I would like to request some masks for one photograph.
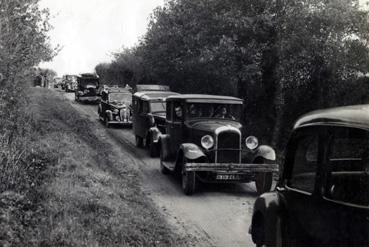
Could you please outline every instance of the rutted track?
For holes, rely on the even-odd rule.
[[[221,184],[206,185],[202,184],[199,191],[192,196],[185,196],[182,191],[178,180],[171,175],[167,176],[160,173],[159,168],[159,159],[150,158],[147,151],[143,149],[139,149],[134,146],[134,137],[130,129],[111,128],[106,130],[107,138],[110,138],[120,145],[122,151],[142,173],[144,180],[144,190],[154,201],[170,223],[177,228],[180,233],[183,232],[196,236],[202,246],[254,246],[248,233],[248,228],[251,221],[252,206],[256,196],[254,185],[252,183],[243,185]],[[73,106],[82,114],[96,122],[98,121],[96,106],[75,103],[73,94],[64,94],[65,97],[73,102]],[[102,124],[100,128],[105,128]]]

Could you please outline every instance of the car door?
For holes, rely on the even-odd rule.
[[[168,109],[171,109],[171,115],[170,121],[167,117],[167,133],[169,134],[170,138],[170,144],[169,148],[171,156],[175,156],[179,150],[179,146],[183,143],[183,128],[184,114],[184,110],[183,106],[180,101],[173,101],[169,103],[171,104]],[[181,114],[178,113],[181,111]]]
[[[135,127],[135,135],[137,135],[142,138],[146,138],[146,134],[149,127],[149,123],[147,120],[147,115],[149,112],[149,103],[147,100],[139,99],[138,106],[138,110],[136,115],[135,113],[136,118]]]
[[[296,131],[291,140],[288,147],[288,152],[285,165],[287,174],[285,184],[286,184],[284,193],[287,203],[287,217],[286,219],[288,235],[295,246],[313,246],[314,236],[320,238],[322,229],[320,226],[321,216],[319,212],[319,207],[321,199],[320,194],[317,188],[321,180],[321,173],[320,169],[324,154],[324,146],[322,141],[324,138],[324,133],[321,129],[312,127],[306,127]]]
[[[326,236],[327,246],[335,246],[339,247],[348,246],[359,246],[357,247],[369,246],[369,153],[369,136],[367,130],[344,127],[331,127],[329,133],[329,137],[327,140],[328,149],[325,170],[324,197],[321,209],[325,213],[321,220],[321,224],[325,225],[330,231]]]

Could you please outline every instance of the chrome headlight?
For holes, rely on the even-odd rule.
[[[258,141],[258,139],[254,136],[250,136],[246,138],[245,143],[247,148],[251,150],[253,150],[257,148],[259,144]]]
[[[203,148],[208,149],[212,148],[214,145],[214,141],[213,137],[209,135],[206,135],[202,137],[201,140],[201,144]]]

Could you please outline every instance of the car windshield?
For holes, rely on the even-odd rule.
[[[226,104],[206,103],[190,103],[186,105],[186,113],[187,119],[202,118],[228,119],[233,120],[239,121],[240,119],[241,113],[241,109],[242,105],[240,104]]]
[[[150,106],[152,114],[153,113],[164,112],[166,111],[166,107],[165,102],[161,101],[153,101],[155,102],[150,102]]]
[[[92,79],[83,79],[79,80],[79,84],[83,87],[85,87],[89,85],[97,86],[99,83],[98,79],[90,78]]]
[[[367,131],[348,128],[338,128],[332,131],[332,136],[330,142],[330,148],[328,156],[329,166],[328,185],[326,191],[326,196],[331,199],[365,206],[369,206],[369,132]]]
[[[110,93],[109,96],[109,101],[125,102],[130,103],[132,99],[132,95],[128,93]]]

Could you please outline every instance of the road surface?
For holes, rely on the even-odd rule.
[[[206,246],[212,246],[243,247],[254,246],[248,231],[250,225],[252,212],[252,207],[256,197],[255,188],[253,183],[237,185],[229,184],[202,184],[198,191],[192,196],[185,196],[182,191],[179,180],[170,175],[164,175],[159,172],[159,158],[150,158],[147,150],[136,148],[134,142],[134,136],[131,129],[110,128],[106,130],[106,136],[115,142],[142,174],[144,185],[144,190],[153,200],[161,212],[180,234],[183,233],[194,236],[199,240],[197,245]],[[93,121],[98,122],[97,106],[77,103],[74,100],[74,94],[61,92],[81,114],[87,117]],[[101,128],[105,128],[101,123]]]

